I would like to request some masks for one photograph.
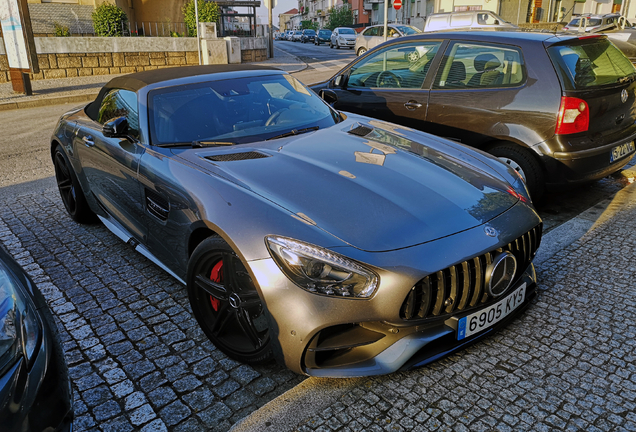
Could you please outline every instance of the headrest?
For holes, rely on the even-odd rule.
[[[498,68],[501,64],[497,57],[492,54],[480,54],[475,58],[474,63],[475,68],[478,72],[482,72]]]

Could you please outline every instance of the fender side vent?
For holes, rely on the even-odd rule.
[[[146,207],[149,213],[157,218],[162,221],[167,221],[169,213],[170,205],[167,199],[158,193],[149,189],[145,189],[146,201]]]
[[[350,134],[363,137],[367,135],[373,131],[373,128],[359,124],[357,125],[359,126],[354,127],[350,130],[347,132]]]
[[[220,154],[207,156],[206,159],[217,162],[225,162],[245,160],[266,158],[271,156],[262,153],[256,152],[242,152],[240,153]]]

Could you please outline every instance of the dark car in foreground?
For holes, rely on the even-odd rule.
[[[32,280],[7,252],[0,245],[0,431],[5,432],[16,432],[29,431],[36,432],[71,431],[73,415],[71,387],[58,330],[44,298]]]
[[[567,184],[599,179],[617,171],[627,164],[633,155],[636,135],[636,68],[605,36],[508,31],[474,31],[427,33],[400,38],[377,47],[351,63],[329,80],[311,87],[315,90],[328,89],[336,95],[335,108],[397,123],[458,141],[486,151],[508,163],[524,177],[534,199],[540,198],[546,184]],[[409,61],[415,51],[419,61]]]
[[[228,65],[186,67],[143,72],[111,79],[93,103],[62,116],[52,138],[51,152],[62,200],[73,220],[90,222],[96,214],[108,229],[186,286],[194,315],[211,342],[232,358],[246,362],[264,361],[274,357],[296,372],[316,376],[352,376],[382,374],[430,362],[494,332],[523,310],[537,294],[532,261],[541,239],[541,223],[519,175],[497,159],[464,146],[404,127],[357,115],[338,112],[292,76],[275,69]]]

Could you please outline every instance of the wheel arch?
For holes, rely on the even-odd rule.
[[[480,146],[480,149],[490,154],[490,152],[493,148],[505,145],[517,146],[523,150],[527,151],[539,165],[544,175],[546,174],[546,167],[544,162],[539,156],[538,152],[533,147],[529,146],[523,142],[513,139],[509,139],[495,138]]]

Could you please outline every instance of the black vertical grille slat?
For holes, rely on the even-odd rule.
[[[495,301],[487,292],[485,285],[486,268],[492,261],[495,255],[503,251],[507,251],[513,254],[517,261],[517,271],[513,279],[517,280],[530,263],[540,245],[542,226],[538,225],[528,232],[504,246],[426,276],[411,289],[403,303],[400,314],[403,319],[411,320],[442,317],[456,312],[486,305]]]

